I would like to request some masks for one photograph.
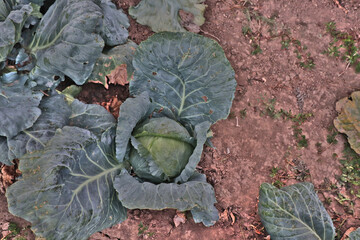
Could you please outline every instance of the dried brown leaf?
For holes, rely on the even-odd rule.
[[[109,80],[109,84],[120,85],[124,86],[125,85],[129,83],[128,81],[127,66],[126,64],[122,64],[118,66],[109,74],[107,76]]]
[[[174,217],[173,219],[175,227],[177,227],[181,224],[186,222],[186,217],[184,213],[182,212],[177,212],[177,213]]]

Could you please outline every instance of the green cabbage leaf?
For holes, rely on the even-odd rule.
[[[0,76],[0,136],[6,136],[7,138],[11,138],[15,136],[20,132],[32,126],[41,114],[40,108],[38,107],[43,96],[43,93],[39,92],[34,92],[26,85],[27,77],[23,76],[17,75],[17,79],[9,84],[3,84]]]
[[[125,156],[129,154],[129,147],[131,135],[133,130],[138,123],[144,120],[151,114],[152,110],[152,106],[147,92],[144,92],[134,98],[130,98],[125,101],[120,107],[117,127],[116,130],[116,157],[118,161],[123,162],[125,157]]]
[[[331,240],[335,238],[335,230],[331,219],[318,197],[311,183],[303,182],[278,189],[272,185],[267,183],[262,184],[260,188],[259,205],[259,214],[262,222],[266,230],[270,235],[272,239],[282,239],[303,240],[308,239],[327,240]]]
[[[116,124],[115,119],[112,114],[107,111],[106,109],[99,105],[95,104],[86,104],[76,99],[71,103],[71,110],[72,112],[69,118],[69,125],[78,127],[89,130],[99,138],[101,138],[102,133],[112,128],[115,128]]]
[[[21,6],[21,8],[17,10],[13,9],[16,5],[16,1],[10,0],[2,0],[0,3],[0,27],[1,31],[0,40],[0,62],[5,61],[8,55],[11,51],[16,43],[20,41],[21,36],[21,32],[26,20],[30,15],[34,9],[29,5],[31,4]]]
[[[43,150],[24,155],[20,160],[19,168],[22,173],[22,178],[8,188],[6,193],[9,205],[9,211],[13,214],[21,217],[31,222],[33,231],[39,236],[49,239],[87,239],[91,234],[121,222],[126,219],[126,210],[118,199],[117,194],[113,186],[113,180],[123,167],[115,158],[114,150],[114,133],[100,142],[97,137],[88,130],[75,127],[67,127],[57,130],[55,136],[51,139]]]
[[[137,6],[129,8],[129,14],[139,23],[143,25],[149,25],[154,32],[170,31],[173,32],[182,32],[187,31],[182,27],[179,12],[181,10],[182,10],[193,15],[193,23],[200,26],[204,23],[205,19],[203,16],[206,6],[204,3],[204,0],[142,0]]]
[[[0,163],[2,163],[8,165],[12,165],[12,161],[9,160],[8,155],[9,150],[7,142],[7,138],[5,137],[0,137]]]
[[[350,240],[360,240],[360,226],[359,228],[352,232],[351,232],[349,236]]]
[[[101,7],[104,15],[103,22],[103,28],[101,32],[101,35],[104,40],[106,45],[111,46],[123,44],[127,41],[128,35],[127,28],[130,26],[128,18],[126,15],[121,9],[117,9],[115,4],[108,0],[101,0],[100,8]]]
[[[182,184],[170,183],[165,183],[155,184],[148,182],[141,182],[130,175],[124,170],[120,175],[115,178],[114,186],[118,193],[119,199],[126,208],[133,209],[151,209],[160,210],[170,208],[174,208],[183,211],[195,209],[194,211],[197,217],[202,213],[202,219],[195,219],[196,222],[203,222],[205,226],[212,226],[218,219],[218,214],[214,204],[216,201],[213,187],[206,182],[206,177],[203,175],[196,172],[193,175],[187,182]]]
[[[135,69],[134,77],[130,84],[130,94],[137,95],[144,91],[148,91],[151,99],[158,109],[165,115],[180,122],[184,125],[189,125],[193,126],[206,121],[213,123],[228,116],[234,95],[236,85],[235,74],[221,47],[215,41],[193,33],[178,33],[162,32],[152,36],[147,40],[141,43],[137,49],[133,61],[133,65]]]
[[[55,94],[55,92],[52,96],[43,98],[39,106],[42,113],[32,127],[29,128],[22,131],[17,135],[12,138],[8,138],[9,154],[9,160],[22,157],[25,153],[29,153],[38,150],[42,150],[50,139],[54,136],[57,129],[62,127],[68,124],[71,110],[66,101],[63,95]]]
[[[104,42],[100,35],[101,31],[101,24],[103,16],[102,9],[94,1],[88,0],[57,0],[49,9],[45,14],[41,20],[31,43],[27,48],[35,55],[37,60],[36,65],[32,72],[32,79],[40,78],[43,76],[57,76],[62,78],[66,75],[79,85],[83,84],[90,75],[95,62],[100,55],[104,46]]]

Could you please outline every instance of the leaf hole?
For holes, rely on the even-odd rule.
[[[86,65],[90,62],[87,61],[82,64],[85,65]]]
[[[52,77],[54,78],[53,79],[56,81],[60,79],[60,77],[56,75]]]

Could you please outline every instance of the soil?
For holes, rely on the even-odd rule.
[[[333,120],[337,115],[334,103],[360,88],[360,76],[340,58],[330,57],[322,52],[328,48],[332,38],[326,31],[326,24],[331,21],[335,22],[339,30],[352,33],[358,42],[360,37],[360,2],[356,0],[307,0],[303,1],[289,0],[206,0],[207,8],[205,12],[206,21],[199,33],[218,41],[234,69],[238,85],[229,118],[216,123],[212,128],[214,135],[212,141],[216,149],[206,147],[198,170],[206,174],[209,182],[214,186],[217,200],[216,206],[220,213],[220,220],[213,226],[208,228],[200,224],[195,224],[189,215],[184,216],[174,210],[155,211],[145,210],[128,210],[128,220],[120,224],[93,235],[90,240],[111,239],[237,239],[270,239],[260,222],[257,212],[257,204],[260,184],[266,182],[287,185],[304,180],[312,182],[338,230],[337,240],[341,238],[348,229],[360,226],[360,199],[352,197],[344,186],[340,184],[337,176],[341,175],[341,165],[339,160],[347,138],[342,135],[336,135],[337,144],[328,144],[327,137],[333,127]],[[108,92],[100,85],[91,84],[84,87],[79,99],[88,103],[106,103],[115,97],[122,102],[128,97],[127,87],[111,86]],[[283,118],[277,114],[280,110],[291,111],[293,115],[311,113],[305,122],[298,126],[307,140],[307,147],[301,147],[294,131],[297,123]],[[8,213],[4,195],[0,193],[0,239],[2,225],[9,222],[16,222],[21,228],[25,228],[30,224]],[[138,44],[152,34],[150,28],[138,24],[130,18],[130,38]],[[129,7],[137,4],[139,0],[116,0],[117,5],[127,11]],[[353,207],[335,200],[339,192],[352,199]],[[248,20],[246,16],[262,16],[257,19]],[[275,175],[269,176],[274,168],[280,169]],[[253,31],[244,36],[245,28],[249,28]],[[34,236],[28,233],[26,238],[32,240]],[[337,186],[336,190],[330,190],[330,185]],[[254,54],[257,45],[261,52]],[[310,70],[312,61],[316,66]],[[301,43],[302,48],[296,45],[297,41]]]

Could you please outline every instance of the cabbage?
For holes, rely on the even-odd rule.
[[[135,141],[136,148],[132,148],[130,155],[130,161],[137,175],[146,179],[149,174],[156,178],[159,177],[148,169],[150,168],[143,169],[139,163],[144,162],[148,164],[153,164],[161,174],[159,181],[167,181],[179,175],[186,165],[194,149],[193,145],[191,143],[191,136],[185,128],[175,121],[165,117],[160,118],[153,118],[143,123],[134,130],[132,139],[133,145]]]

